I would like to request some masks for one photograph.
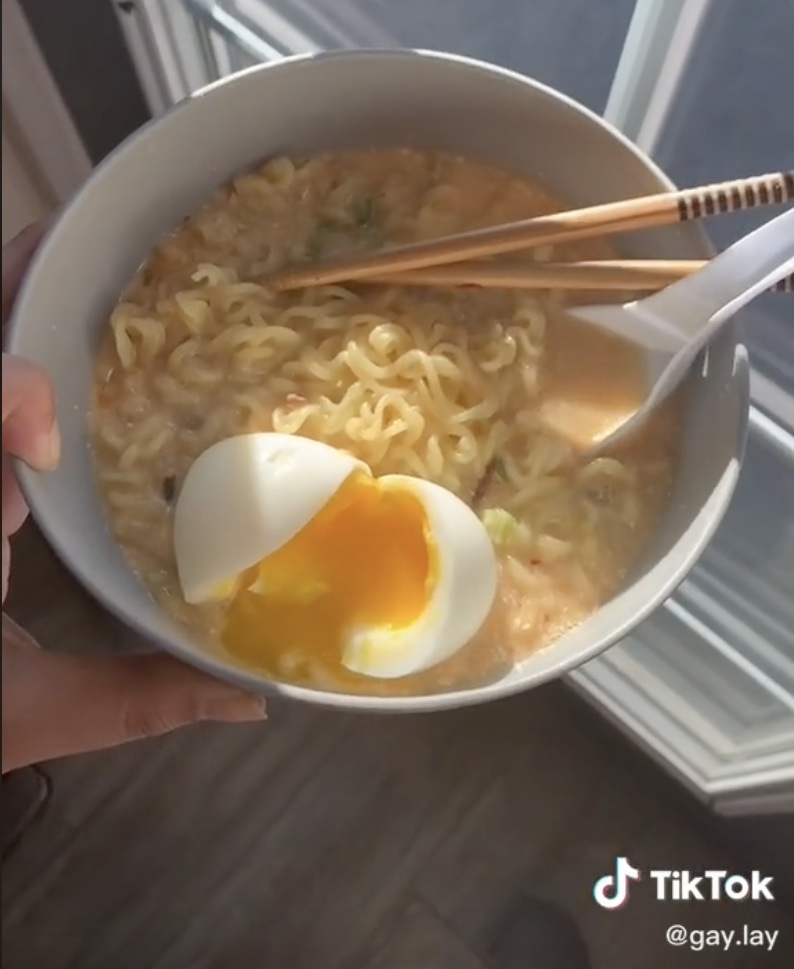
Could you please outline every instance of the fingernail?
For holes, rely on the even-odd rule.
[[[246,722],[261,721],[267,719],[266,707],[264,699],[260,697],[246,694],[239,694],[231,697],[215,698],[206,702],[204,709],[206,719],[221,722]]]
[[[37,463],[42,470],[52,470],[56,468],[59,462],[61,453],[61,437],[59,428],[57,422],[54,422],[48,434],[42,437],[38,446]]]
[[[60,460],[61,454],[61,433],[57,421],[54,421],[51,430],[49,438],[50,458],[52,468],[57,466]]]

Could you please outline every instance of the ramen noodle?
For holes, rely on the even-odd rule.
[[[533,291],[340,285],[276,294],[262,283],[268,273],[292,265],[546,213],[561,207],[526,178],[460,158],[412,149],[324,154],[306,160],[274,159],[236,178],[151,252],[115,307],[97,358],[90,430],[96,473],[110,527],[131,565],[162,608],[188,626],[209,650],[224,653],[224,605],[184,603],[177,578],[172,540],[173,506],[188,467],[207,447],[228,436],[254,431],[276,431],[319,439],[365,460],[376,474],[403,473],[434,480],[472,504],[492,536],[499,564],[498,595],[490,616],[475,638],[457,655],[429,671],[392,682],[369,679],[309,656],[287,658],[249,644],[230,658],[246,667],[318,688],[352,692],[409,694],[463,687],[492,679],[586,618],[617,589],[651,536],[668,497],[676,456],[678,404],[673,401],[631,441],[596,459],[583,462],[556,419],[562,414],[582,425],[632,411],[644,391],[641,361],[633,347],[567,317],[561,294]],[[533,258],[562,260],[610,256],[603,242],[536,251]]]

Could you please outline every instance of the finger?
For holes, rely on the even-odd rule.
[[[3,449],[2,457],[2,536],[9,536],[15,534],[23,524],[28,514],[28,509],[21,491],[15,477],[11,459]]]
[[[28,764],[68,755],[115,746],[129,741],[161,735],[183,726],[203,720],[239,722],[265,719],[264,701],[203,674],[163,654],[116,657],[89,657],[60,655],[19,646],[7,659],[4,641],[3,700],[3,771]]]
[[[9,578],[10,572],[10,544],[8,539],[4,533],[2,536],[2,601],[4,604],[8,593]]]
[[[2,444],[5,451],[37,470],[50,470],[57,465],[60,454],[60,438],[56,422],[53,392],[49,379],[42,369],[20,358],[3,353],[2,358]]]
[[[4,328],[7,322],[26,270],[35,252],[51,224],[52,216],[24,229],[3,248],[2,259],[2,323]]]

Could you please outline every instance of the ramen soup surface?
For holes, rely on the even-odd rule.
[[[90,423],[95,468],[109,523],[130,564],[163,609],[186,624],[208,650],[277,678],[327,690],[385,694],[433,692],[487,682],[580,622],[614,592],[649,538],[667,501],[676,456],[678,403],[672,401],[635,439],[588,463],[577,460],[570,443],[553,429],[561,416],[595,433],[635,407],[644,390],[641,360],[631,346],[566,317],[562,295],[548,292],[340,285],[274,295],[257,280],[282,267],[546,213],[563,207],[524,177],[459,158],[409,149],[328,154],[299,161],[277,158],[227,184],[152,252],[115,307],[96,364]],[[366,460],[375,474],[404,473],[434,480],[471,503],[488,527],[498,558],[498,594],[490,615],[474,639],[452,658],[423,673],[397,680],[380,680],[354,675],[334,655],[284,651],[262,629],[246,625],[228,604],[187,605],[179,589],[172,538],[173,508],[190,464],[209,446],[229,436],[254,431],[277,431],[321,440]],[[599,241],[537,252],[533,257],[560,260],[611,256]]]

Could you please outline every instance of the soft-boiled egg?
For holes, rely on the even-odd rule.
[[[218,601],[226,604],[223,640],[230,652],[252,657],[262,650],[339,662],[353,672],[377,678],[395,678],[422,671],[451,656],[475,635],[489,614],[496,592],[497,571],[493,545],[477,515],[454,494],[431,482],[401,474],[375,478],[367,466],[346,453],[311,439],[274,433],[255,433],[228,438],[208,448],[189,469],[175,507],[174,536],[176,561],[184,597],[189,604]]]

